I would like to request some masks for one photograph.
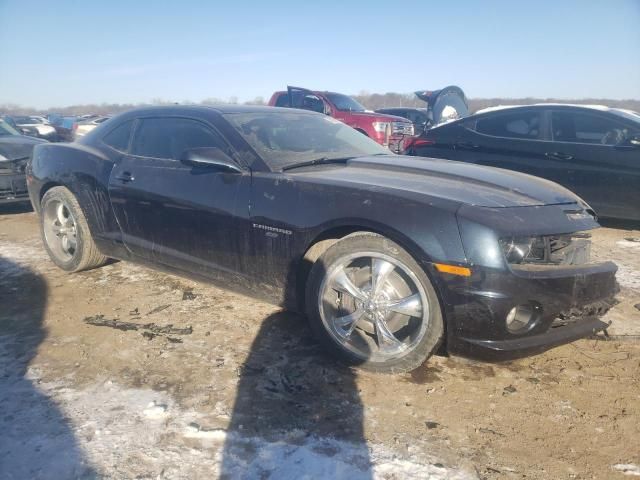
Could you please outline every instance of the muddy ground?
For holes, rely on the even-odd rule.
[[[621,303],[610,314],[614,339],[586,339],[530,358],[494,365],[455,357],[435,357],[410,375],[382,376],[348,370],[324,356],[312,338],[303,318],[213,287],[120,262],[81,274],[68,275],[51,265],[40,244],[36,217],[32,212],[4,208],[0,218],[0,478],[7,478],[316,478],[434,478],[621,479],[640,471],[640,361],[640,312],[633,306],[640,301],[640,243],[633,241],[640,233],[629,229],[602,229],[595,237],[594,255],[621,263]]]

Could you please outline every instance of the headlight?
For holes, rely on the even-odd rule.
[[[4,161],[8,161],[8,159],[1,154],[0,155],[0,162]]]
[[[505,258],[509,264],[540,263],[562,265],[576,265],[590,263],[590,234],[586,232],[578,232],[571,234],[528,237],[513,237],[499,240]]]
[[[373,122],[373,127],[376,132],[380,133],[384,133],[389,131],[392,125],[388,122]]]
[[[508,263],[515,264],[533,262],[543,262],[545,259],[545,243],[543,237],[514,237],[507,239],[501,239],[500,242],[504,255]]]

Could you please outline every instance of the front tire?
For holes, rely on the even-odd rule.
[[[426,274],[408,252],[394,242],[377,234],[362,232],[345,237],[329,247],[313,266],[307,284],[306,299],[307,313],[312,330],[324,346],[347,363],[368,370],[385,373],[399,373],[415,369],[431,356],[442,341],[444,329],[441,308],[434,288]]]
[[[43,243],[51,260],[60,268],[68,272],[76,272],[97,267],[106,263],[108,258],[100,253],[91,236],[86,219],[75,196],[65,187],[58,186],[52,188],[46,192],[42,199],[40,220],[41,232]]]

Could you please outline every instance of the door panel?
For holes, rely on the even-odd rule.
[[[638,132],[633,125],[627,125],[605,113],[567,110],[551,111],[551,128],[554,141],[550,145],[550,156],[563,163],[569,172],[565,185],[587,201],[596,211],[598,216],[640,220],[640,149],[628,143],[628,137]]]
[[[129,154],[123,157],[111,173],[109,190],[112,204],[123,234],[123,240],[127,248],[144,259],[214,277],[221,273],[238,273],[240,250],[246,235],[250,189],[250,173],[234,173],[221,171],[214,166],[189,166],[173,158],[152,158]],[[132,144],[133,153],[146,149],[167,155],[167,149],[181,150],[184,146],[195,148],[206,146],[214,147],[221,146],[214,134],[212,142],[185,131],[190,125],[182,121],[175,125],[153,124],[153,133],[168,140],[163,144],[151,135],[146,137],[143,129],[137,127]]]
[[[556,182],[563,176],[563,167],[559,168],[555,162],[551,162],[545,155],[546,149],[545,142],[541,141],[544,136],[544,118],[541,112],[536,110],[519,110],[515,112],[501,113],[480,117],[471,128],[461,128],[459,137],[455,141],[453,159],[462,159],[478,164],[508,169],[548,178],[552,177]]]

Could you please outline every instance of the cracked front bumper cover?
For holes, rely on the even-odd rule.
[[[608,324],[600,319],[616,302],[615,295],[619,289],[615,277],[617,266],[611,262],[590,265],[525,269],[517,270],[476,269],[471,279],[450,286],[450,300],[454,306],[451,310],[448,335],[448,351],[481,358],[508,359],[539,353],[550,348],[592,335],[607,328]],[[541,306],[542,314],[526,332],[513,334],[506,327],[506,318],[512,307],[533,302]]]
[[[26,182],[26,176],[22,173],[0,173],[0,204],[23,202],[29,202],[29,197]]]

